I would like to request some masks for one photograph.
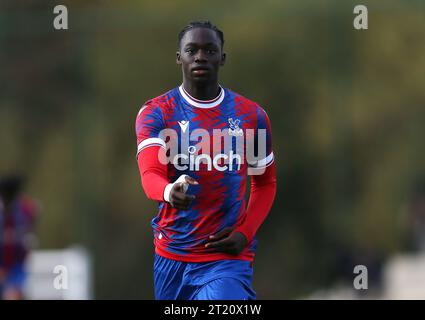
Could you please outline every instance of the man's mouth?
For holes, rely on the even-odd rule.
[[[197,75],[202,75],[207,73],[211,70],[209,68],[205,67],[194,67],[193,69],[192,67],[192,72]]]
[[[208,73],[209,71],[205,69],[196,69],[198,70],[193,70],[193,73],[197,75],[204,75]]]

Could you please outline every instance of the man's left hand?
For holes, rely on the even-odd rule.
[[[247,240],[245,236],[240,232],[233,232],[234,228],[228,227],[213,235],[210,236],[210,241],[204,246],[207,248],[214,248],[218,251],[229,254],[234,255],[239,255],[246,246],[247,244]]]

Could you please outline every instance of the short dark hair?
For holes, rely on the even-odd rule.
[[[178,36],[178,48],[180,48],[180,44],[182,39],[186,33],[187,32],[192,29],[197,28],[206,28],[215,31],[221,41],[221,48],[223,48],[224,44],[224,36],[223,32],[214,25],[209,21],[201,21],[197,20],[199,21],[192,21],[181,30]]]

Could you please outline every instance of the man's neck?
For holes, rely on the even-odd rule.
[[[183,80],[183,87],[187,93],[194,98],[200,100],[211,100],[215,98],[219,95],[220,89],[219,85],[217,82],[200,86],[201,85],[191,83]]]

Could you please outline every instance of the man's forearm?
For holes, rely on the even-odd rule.
[[[152,146],[141,151],[138,156],[138,165],[141,178],[141,183],[147,197],[150,199],[158,201],[164,201],[164,191],[166,187],[169,183],[167,175],[167,166],[159,161],[159,153],[164,151],[163,147],[156,146]]]
[[[267,167],[265,172],[261,175],[255,175],[251,176],[251,191],[246,213],[246,218],[239,227],[234,230],[243,233],[249,242],[250,242],[255,235],[258,229],[264,221],[268,214],[272,206],[276,192],[276,183],[275,164],[274,162],[269,166]]]

